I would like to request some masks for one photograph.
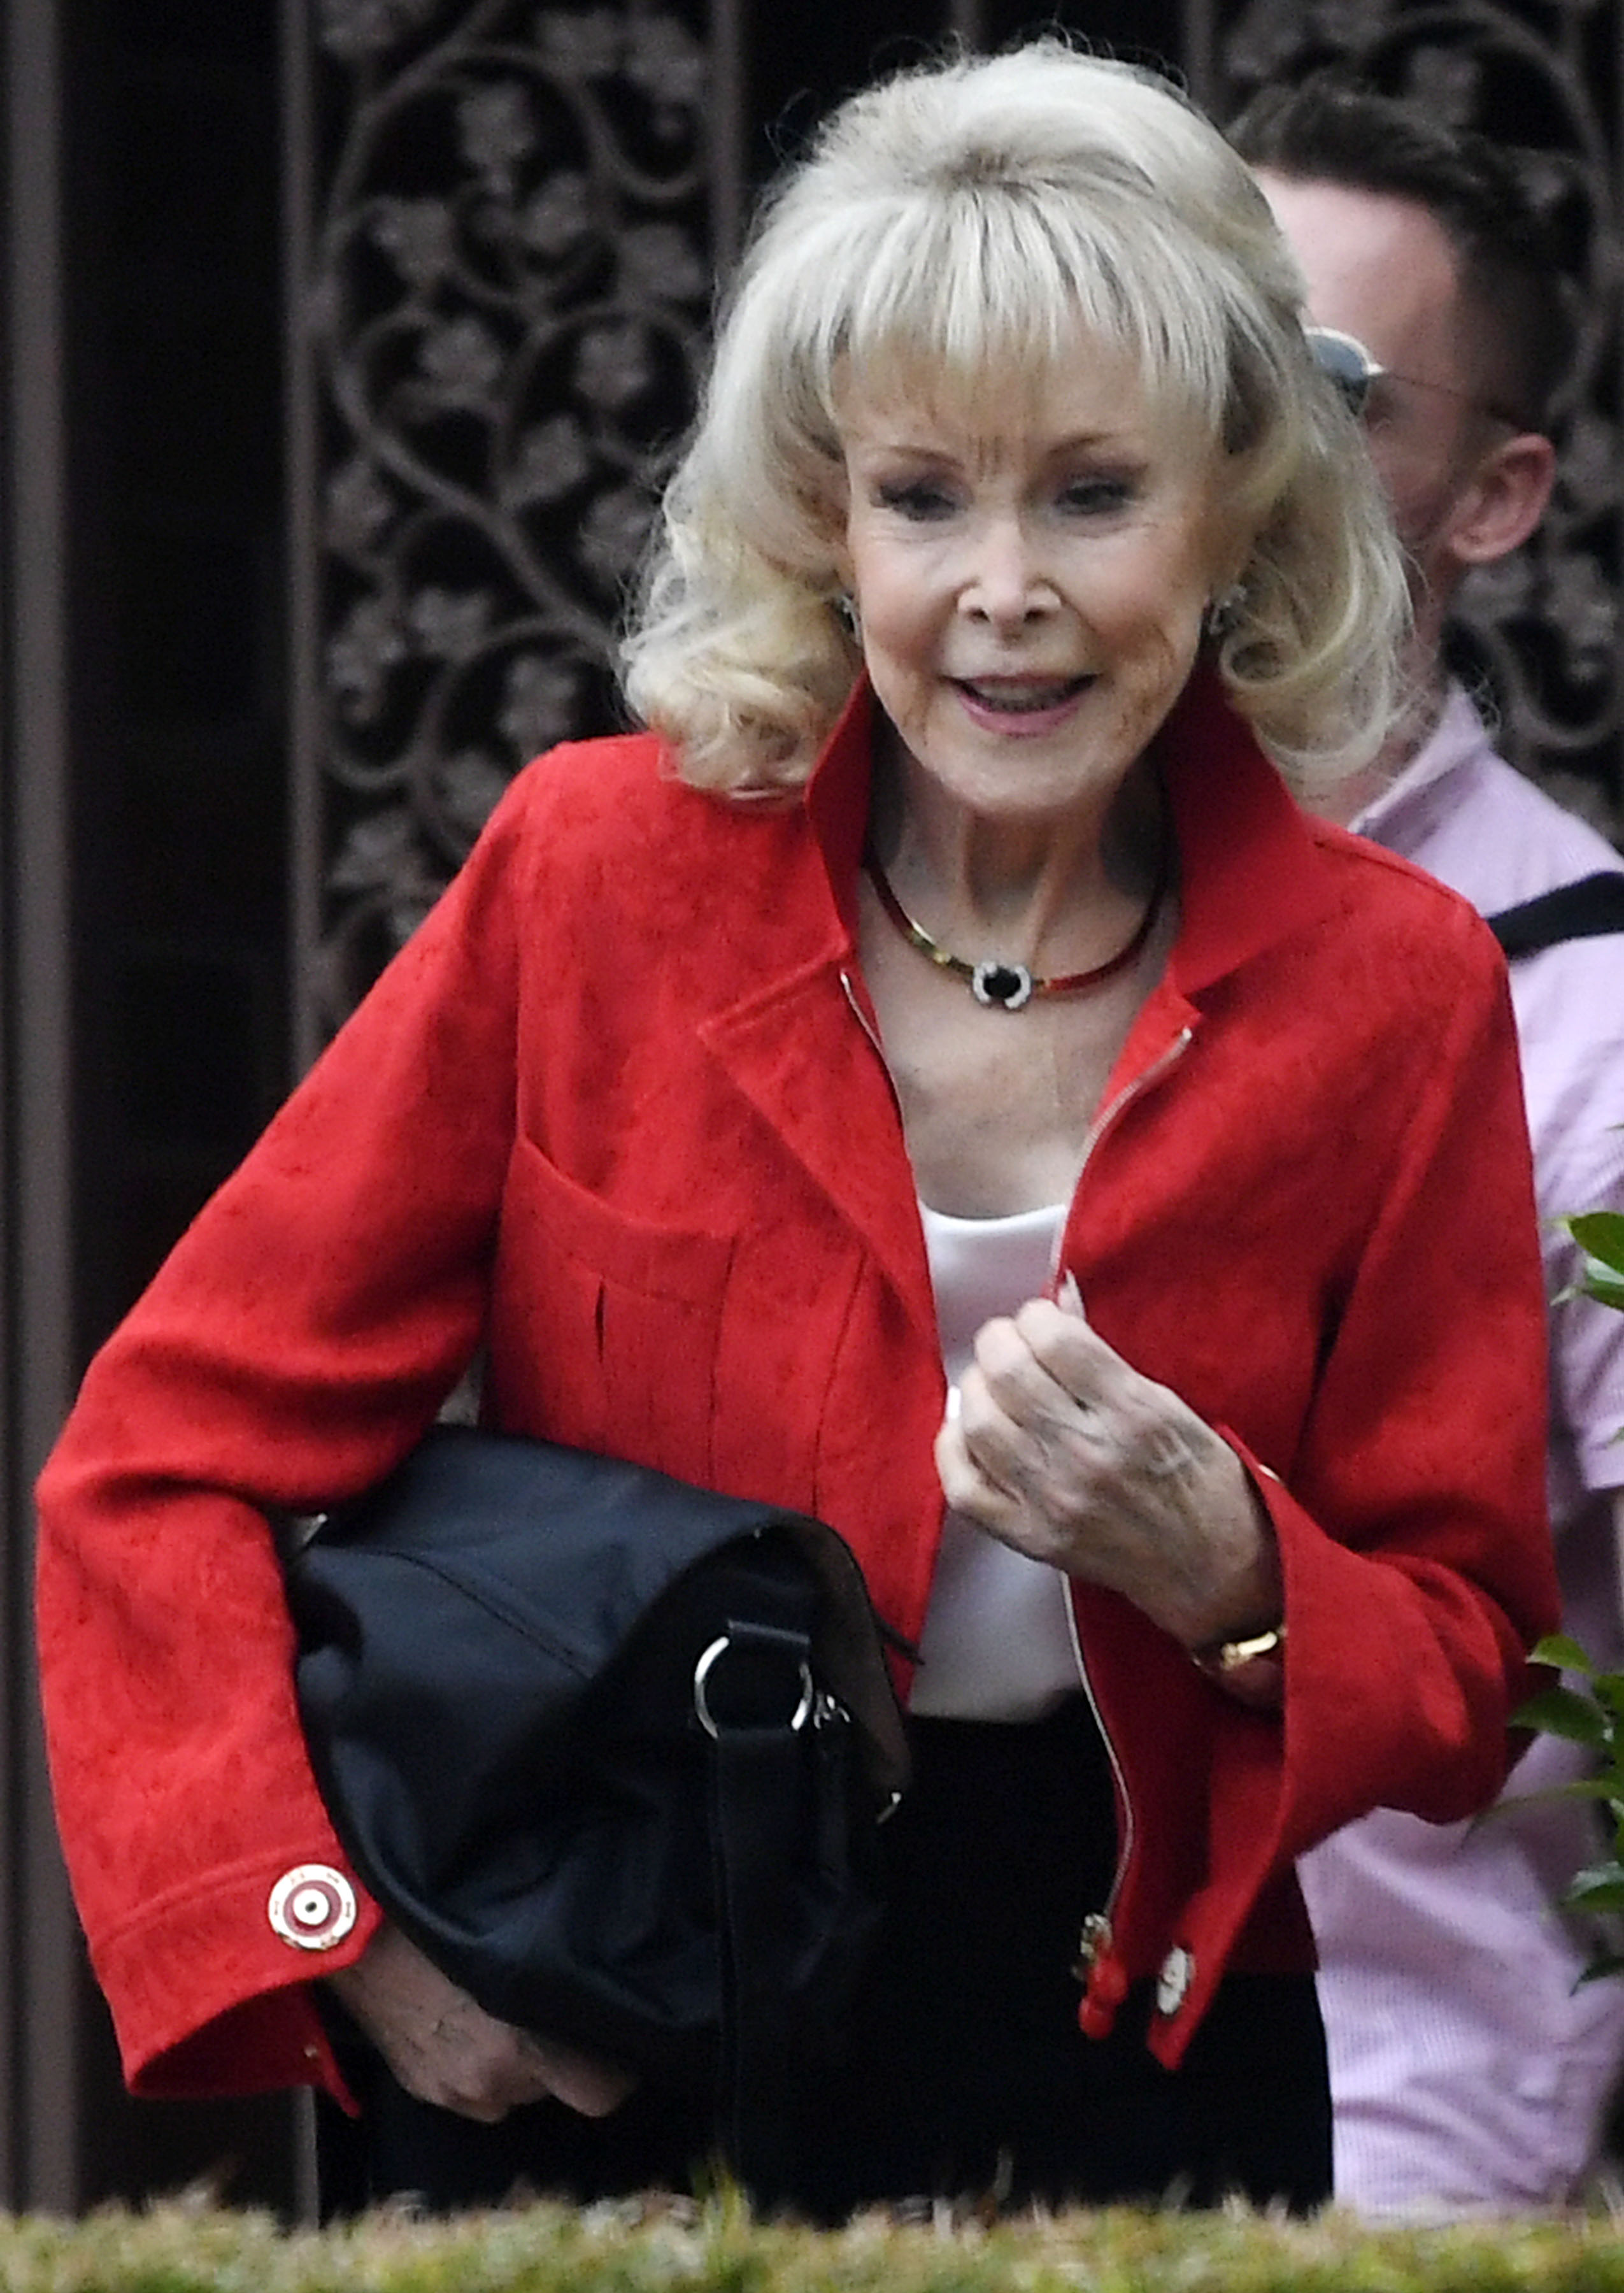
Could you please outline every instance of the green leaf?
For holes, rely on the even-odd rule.
[[[1560,1221],[1592,1260],[1599,1262],[1600,1267],[1617,1276],[1624,1276],[1624,1211],[1602,1211],[1579,1214]]]
[[[1569,1635],[1553,1633],[1542,1638],[1531,1651],[1532,1660],[1589,1675],[1594,1670],[1593,1664],[1581,1646]]]
[[[1608,1954],[1588,1964],[1580,1976],[1574,1986],[1576,1989],[1594,1981],[1624,1973],[1624,1955]]]
[[[1624,1865],[1615,1860],[1591,1866],[1577,1873],[1563,1893],[1563,1901],[1570,1908],[1590,1910],[1624,1910]]]
[[[1534,1730],[1600,1748],[1607,1741],[1607,1723],[1602,1713],[1589,1699],[1564,1687],[1549,1689],[1528,1700],[1512,1715],[1514,1725]]]

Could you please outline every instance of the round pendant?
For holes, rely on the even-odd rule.
[[[1025,966],[988,959],[975,965],[971,978],[972,992],[981,1003],[1016,1011],[1028,1002],[1034,990],[1033,976]]]

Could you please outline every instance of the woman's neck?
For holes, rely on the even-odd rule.
[[[1003,956],[1054,971],[1085,968],[1139,911],[1162,878],[1168,825],[1159,775],[1146,760],[1104,801],[1050,816],[1015,819],[979,813],[959,803],[892,737],[878,751],[870,822],[870,845],[903,907],[926,922],[933,936],[977,956],[995,948]]]

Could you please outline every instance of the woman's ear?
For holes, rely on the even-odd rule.
[[[1518,433],[1488,450],[1482,458],[1450,520],[1445,544],[1461,570],[1496,562],[1519,547],[1535,531],[1545,513],[1555,482],[1556,460],[1553,442],[1538,433]]]

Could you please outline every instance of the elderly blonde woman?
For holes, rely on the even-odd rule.
[[[447,2206],[498,2196],[516,2179],[586,2195],[691,2174],[708,2132],[686,2107],[485,2015],[386,1924],[346,1864],[309,1773],[289,1689],[288,1621],[263,1515],[360,1490],[409,1447],[481,1342],[488,1419],[820,1514],[850,1539],[884,1615],[921,1653],[909,1699],[917,1781],[889,1835],[889,1924],[839,2065],[805,2074],[772,2197],[828,2219],[863,2201],[973,2190],[1046,2200],[1324,2196],[1329,2111],[1295,1855],[1376,1803],[1457,1818],[1497,1788],[1526,1643],[1555,1612],[1542,1513],[1542,1304],[1514,1048],[1501,967],[1475,915],[1426,878],[1298,812],[1292,795],[1368,761],[1388,732],[1404,584],[1360,448],[1304,344],[1294,269],[1248,174],[1180,98],[1148,76],[1043,44],[907,74],[849,102],[767,203],[721,325],[713,377],[628,642],[628,691],[650,731],[562,748],[520,774],[454,886],[96,1361],[41,1488],[43,1658],[62,1837],[135,2090],[204,2094],[302,2081],[361,2101],[362,2194],[410,2187]],[[279,1881],[319,1866],[337,1880],[313,1933],[267,1916]]]

